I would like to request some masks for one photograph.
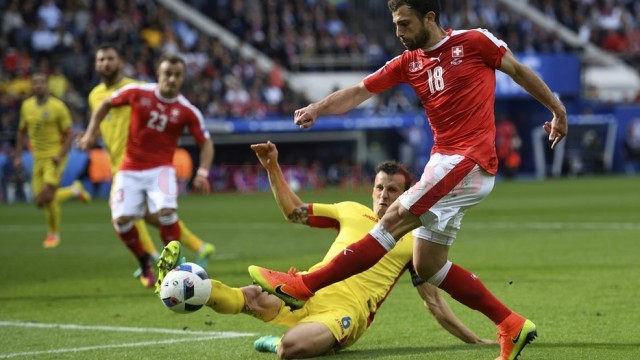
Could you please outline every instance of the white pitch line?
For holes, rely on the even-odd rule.
[[[200,337],[179,339],[171,339],[159,341],[151,341],[122,344],[105,345],[36,351],[11,353],[7,354],[0,354],[0,359],[27,356],[31,356],[96,350],[105,349],[150,346],[162,344],[169,344],[181,342],[188,342],[203,341],[241,337],[253,336],[256,334],[250,333],[228,332],[196,331],[154,328],[130,327],[93,326],[70,324],[54,324],[12,321],[0,321],[0,326],[11,327],[41,328],[50,329],[102,331],[123,332],[148,333],[155,333],[177,335],[200,335]]]
[[[0,321],[0,326],[13,327],[42,328],[49,328],[69,330],[86,330],[101,331],[124,332],[151,333],[156,333],[178,335],[193,335],[212,336],[235,337],[251,336],[256,335],[251,333],[225,332],[199,331],[154,328],[132,327],[124,327],[104,326],[100,325],[96,326],[90,325],[62,324],[54,324],[16,321]]]
[[[23,352],[4,354],[0,354],[0,359],[28,356],[55,354],[75,352],[79,352],[97,350],[106,349],[135,347],[146,346],[154,346],[162,344],[169,344],[185,342],[193,342],[204,341],[222,338],[222,337],[208,336],[210,337],[204,337],[181,339],[172,339],[161,341],[153,341],[122,344],[106,345],[83,347],[48,350],[39,351]]]

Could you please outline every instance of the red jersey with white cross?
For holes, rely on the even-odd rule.
[[[169,99],[162,97],[157,89],[157,84],[133,84],[122,88],[112,94],[111,101],[113,106],[131,105],[131,114],[127,144],[121,170],[143,170],[163,166],[172,166],[174,153],[179,139],[186,126],[199,145],[211,136],[205,128],[203,116],[199,110],[195,107],[182,95]]]
[[[507,45],[484,29],[448,31],[446,38],[426,51],[420,49],[404,52],[364,79],[364,84],[370,92],[379,93],[401,83],[407,83],[411,85],[424,106],[434,137],[434,145],[432,151],[447,155],[459,154],[470,158],[486,171],[495,175],[498,164],[495,147],[495,133],[494,110],[496,79],[494,70],[500,66],[504,54],[507,50]]]

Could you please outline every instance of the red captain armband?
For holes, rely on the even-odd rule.
[[[207,178],[208,178],[209,174],[209,170],[201,167],[199,168],[198,169],[196,174],[197,176],[201,176]]]

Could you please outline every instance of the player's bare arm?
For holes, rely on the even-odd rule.
[[[282,300],[274,296],[262,291],[261,287],[254,285],[249,285],[241,288],[243,294],[245,299],[245,304],[242,310],[242,312],[262,321],[268,322],[272,320],[277,316],[279,311],[283,304]]]
[[[555,149],[556,145],[567,135],[568,129],[566,109],[540,77],[528,67],[518,62],[509,50],[504,54],[499,70],[507,74],[535,98],[552,112],[554,118],[549,122],[545,122],[544,128],[549,134],[549,141],[552,141],[551,149]]]
[[[88,151],[92,147],[96,140],[97,135],[99,130],[99,126],[103,119],[105,118],[112,106],[111,99],[109,98],[104,100],[92,114],[88,125],[87,129],[81,138],[79,139],[78,144],[79,148],[85,151]]]
[[[302,128],[308,128],[314,125],[319,115],[342,114],[354,108],[366,100],[375,95],[367,90],[363,82],[357,84],[334,92],[318,102],[311,104],[294,112],[294,123]]]
[[[251,145],[251,149],[255,152],[261,164],[267,172],[272,191],[279,207],[282,213],[287,220],[295,223],[308,224],[308,211],[309,206],[302,201],[290,188],[283,174],[278,162],[278,151],[275,145],[270,142]]]
[[[440,325],[453,335],[462,340],[463,342],[473,344],[495,344],[497,341],[480,338],[462,323],[453,312],[447,302],[442,296],[438,288],[425,282],[415,287],[423,300],[425,306],[436,319]]]
[[[213,161],[214,153],[213,142],[209,139],[207,139],[200,144],[200,164],[193,182],[194,187],[199,190],[206,194],[210,193],[210,186],[208,178],[210,168]]]
[[[15,168],[21,168],[22,166],[22,154],[24,147],[25,142],[26,144],[27,131],[23,129],[24,130],[18,130],[16,137],[15,147],[14,154],[14,160],[13,158]]]

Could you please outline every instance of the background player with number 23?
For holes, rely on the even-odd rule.
[[[160,59],[157,74],[158,84],[131,84],[117,91],[101,103],[93,113],[86,132],[79,142],[79,146],[86,151],[95,142],[99,125],[112,107],[131,105],[132,110],[130,127],[125,154],[120,170],[115,176],[110,202],[113,221],[116,231],[126,245],[138,259],[145,276],[153,276],[153,259],[142,247],[137,230],[133,225],[133,221],[145,215],[145,202],[150,213],[158,213],[161,240],[166,244],[173,240],[180,240],[180,226],[177,213],[177,199],[178,193],[176,172],[172,162],[177,143],[186,126],[200,148],[200,165],[193,183],[196,188],[209,192],[208,172],[213,158],[213,145],[204,124],[203,115],[180,92],[185,74],[185,63],[178,55],[167,54]]]

